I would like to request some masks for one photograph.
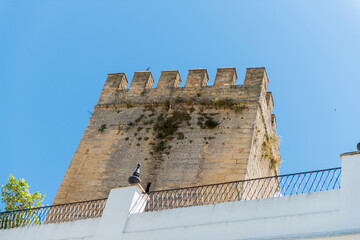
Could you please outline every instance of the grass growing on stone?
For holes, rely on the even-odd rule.
[[[246,110],[246,105],[243,103],[239,103],[230,98],[225,98],[221,99],[217,98],[210,102],[206,102],[200,103],[203,105],[209,107],[207,108],[215,107],[216,109],[221,108],[225,109],[229,109],[233,110],[237,113],[241,113],[245,108]]]
[[[234,107],[233,107],[235,112],[237,113],[240,112],[240,113],[246,108],[245,104],[241,103],[234,105]]]
[[[222,99],[215,98],[217,99],[213,100],[213,103],[216,107],[221,108],[228,109],[233,107],[235,103],[234,102],[233,100],[228,98]]]

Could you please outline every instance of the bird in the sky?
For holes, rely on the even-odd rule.
[[[150,70],[150,67],[149,67],[145,70],[148,71]]]

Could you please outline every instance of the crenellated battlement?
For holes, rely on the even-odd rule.
[[[128,81],[125,73],[109,74],[106,82],[101,94],[97,107],[105,105],[124,104],[137,104],[162,103],[166,101],[178,100],[196,102],[210,101],[219,98],[230,98],[235,101],[258,102],[263,98],[269,103],[273,104],[272,98],[266,94],[267,87],[269,82],[265,68],[248,68],[246,72],[244,83],[243,85],[235,85],[238,78],[237,73],[235,68],[218,68],[213,87],[208,85],[209,77],[208,73],[206,69],[194,69],[190,70],[184,87],[179,87],[182,80],[180,72],[176,70],[162,71],[156,88],[153,88],[155,81],[150,71],[140,72],[135,72],[129,88],[126,88]]]
[[[235,85],[237,79],[238,79],[237,75],[236,68],[220,68],[217,70],[216,79],[215,77],[214,87],[218,87],[223,88],[229,87]]]
[[[133,79],[130,86],[130,90],[134,92],[140,92],[146,89],[151,89],[154,83],[154,79],[151,72],[147,71],[143,72],[135,72],[134,75]],[[124,72],[123,74],[125,74]]]

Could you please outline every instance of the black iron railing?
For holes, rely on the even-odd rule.
[[[101,217],[106,204],[107,199],[100,199],[96,200],[86,201],[66,204],[54,205],[22,210],[3,212],[0,213],[0,229],[8,229],[18,227],[37,225],[51,223],[55,223],[71,221],[85,219]]]
[[[340,182],[341,168],[330,169],[292,174],[238,181],[208,185],[159,191],[153,191],[143,195],[133,206],[129,213],[136,213],[146,211],[155,211],[201,205],[205,205],[226,202],[252,200],[266,198],[278,197],[297,194],[308,193],[331,190],[340,188]],[[107,199],[99,199],[95,200],[57,205],[21,210],[5,212],[0,212],[0,229],[5,229],[43,224],[64,222],[84,219],[101,217],[107,201]]]
[[[308,193],[331,190],[340,188],[340,182],[341,168],[334,168],[322,170],[283,175],[239,181],[216,184],[176,189],[149,192],[138,202],[137,209],[143,209],[146,211],[155,211],[167,209],[179,208],[192,206],[213,204],[225,202],[253,200],[267,198],[278,197],[297,194]],[[143,207],[138,205],[143,203]]]

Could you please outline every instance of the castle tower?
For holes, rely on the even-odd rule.
[[[276,118],[272,112],[274,104],[271,92],[267,92],[268,80],[265,68],[247,68],[244,85],[235,85],[237,74],[235,68],[221,68],[217,70],[214,86],[207,86],[209,77],[206,69],[190,69],[185,87],[179,87],[182,80],[178,71],[162,71],[157,87],[153,89],[154,79],[151,72],[135,72],[129,90],[127,76],[123,73],[109,74],[97,105],[82,139],[55,198],[54,204],[73,202],[107,197],[111,189],[128,185],[127,179],[132,174],[138,162],[142,164],[141,171],[142,186],[149,191],[225,182],[269,176],[279,174],[281,158],[276,133]]]

